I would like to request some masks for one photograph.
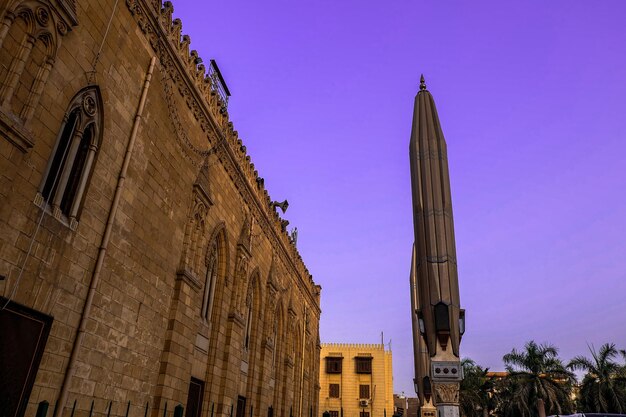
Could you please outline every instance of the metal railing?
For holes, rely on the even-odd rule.
[[[231,94],[224,80],[215,60],[211,58],[210,63],[208,70],[208,74],[211,80],[211,89],[218,94],[222,102],[224,109],[226,109],[228,105],[228,101]]]
[[[113,401],[109,401],[105,409],[99,411],[94,409],[94,400],[91,400],[88,417],[104,416],[111,417]],[[184,413],[184,408],[182,404],[176,405],[173,410],[168,412],[168,404],[166,401],[163,408],[162,417],[183,417]],[[38,417],[48,417],[48,412],[51,404],[46,400],[39,402],[35,416]],[[141,414],[136,412],[131,412],[131,401],[127,401],[124,414],[116,413],[113,415],[128,417],[141,417]],[[146,401],[145,405],[132,406],[133,410],[139,408],[143,411],[143,417],[147,417],[150,410],[150,403]],[[69,417],[74,417],[77,405],[77,400],[74,400]],[[56,413],[56,404],[55,409],[49,416],[54,416]],[[211,416],[213,413],[212,409]]]

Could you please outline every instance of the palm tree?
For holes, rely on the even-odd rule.
[[[529,399],[529,390],[527,385],[523,384],[521,380],[513,378],[503,378],[505,379],[498,380],[495,385],[495,390],[497,394],[498,402],[499,406],[497,411],[498,417],[525,417],[533,415],[534,407],[529,408],[528,397]]]
[[[581,370],[586,372],[581,385],[580,398],[581,411],[600,413],[616,413],[620,414],[626,412],[626,378],[624,366],[615,361],[619,354],[624,352],[619,352],[613,344],[605,343],[597,353],[593,347],[589,347],[592,356],[591,360],[581,355],[573,358],[567,366],[573,370]]]
[[[493,386],[493,379],[487,376],[488,368],[483,368],[475,363],[474,361],[468,358],[464,358],[461,362],[463,369],[464,378],[461,383],[460,390],[460,409],[463,417],[488,417],[490,411],[494,409]]]
[[[510,397],[509,409],[516,410],[512,415],[533,416],[546,417],[546,409],[552,414],[566,414],[571,412],[571,402],[569,395],[574,377],[566,368],[558,357],[558,351],[556,347],[545,344],[539,345],[533,341],[529,341],[525,346],[523,351],[518,351],[514,349],[503,357],[504,365],[509,374],[506,388],[510,391],[504,395]]]

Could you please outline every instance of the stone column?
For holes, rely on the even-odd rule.
[[[460,383],[456,382],[450,383],[434,383],[434,389],[436,400],[436,405],[438,417],[459,417],[459,395]]]

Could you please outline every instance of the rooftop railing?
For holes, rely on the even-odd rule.
[[[211,58],[208,73],[211,80],[211,89],[218,94],[222,101],[224,109],[226,109],[228,105],[228,101],[231,94],[225,82],[217,64],[215,60]]]

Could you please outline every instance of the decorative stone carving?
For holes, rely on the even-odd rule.
[[[194,189],[197,195],[209,206],[213,205],[213,201],[211,197],[210,188],[209,178],[208,165],[201,166],[201,168],[194,184]]]
[[[179,278],[189,278],[186,280],[195,290],[200,288],[195,284],[200,282],[198,277],[201,272],[201,268],[203,264],[206,266],[207,259],[203,256],[205,253],[204,249],[207,240],[205,224],[211,202],[203,192],[194,185],[192,196],[192,203],[188,217],[186,226],[180,265],[178,273]],[[84,106],[87,112],[88,104],[83,101]]]
[[[437,404],[459,404],[459,384],[454,383],[452,384],[434,384],[435,395]]]
[[[95,100],[92,95],[86,94],[83,97],[83,108],[86,114],[90,115],[91,116],[95,115],[96,111],[96,104]]]
[[[293,355],[289,355],[288,353],[285,358],[285,363],[289,368],[293,368],[294,366],[294,360]]]
[[[65,27],[72,26],[76,26],[78,23],[76,11],[76,7],[75,0],[53,0],[56,5],[55,10],[56,8],[57,13],[61,16],[64,21]]]
[[[248,254],[238,248],[237,256],[237,260],[235,268],[235,275],[233,299],[232,310],[243,317],[244,306],[248,295],[247,286],[248,279],[249,259]]]
[[[270,351],[273,351],[274,349],[274,341],[272,337],[267,337],[264,339],[263,346]]]
[[[238,243],[238,247],[246,252],[247,255],[250,256],[252,252],[252,247],[253,225],[254,225],[253,218],[248,214],[246,214],[241,230],[239,237]]]
[[[44,8],[42,7],[38,7],[36,11],[36,17],[39,24],[45,26],[49,21],[49,15],[48,11]]]
[[[61,36],[65,36],[67,34],[68,30],[68,26],[62,21],[58,21],[56,27],[58,32]]]

